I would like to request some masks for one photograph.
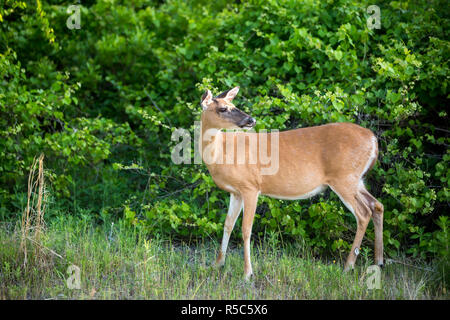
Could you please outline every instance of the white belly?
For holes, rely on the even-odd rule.
[[[265,195],[273,198],[285,200],[294,200],[307,199],[312,197],[322,192],[326,189],[327,185],[321,185],[316,188],[304,194],[295,195],[291,196],[278,195],[274,194],[263,194]]]

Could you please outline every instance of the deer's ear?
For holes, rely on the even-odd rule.
[[[239,91],[239,87],[235,87],[232,89],[227,91],[226,95],[225,95],[224,99],[230,102],[233,101],[234,97],[236,97],[236,96]]]
[[[228,101],[229,102],[231,102],[235,97],[239,91],[239,86],[235,87],[234,88],[221,93],[220,95],[216,96],[216,98],[221,98]]]
[[[203,110],[205,110],[207,109],[209,104],[212,102],[212,98],[213,98],[212,94],[210,90],[208,90],[202,95],[201,99],[201,103]]]

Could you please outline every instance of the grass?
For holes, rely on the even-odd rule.
[[[249,283],[243,282],[243,270],[242,247],[231,245],[225,266],[220,269],[211,268],[220,244],[211,240],[193,244],[174,242],[156,236],[151,237],[121,223],[94,227],[91,221],[70,216],[54,219],[41,236],[41,253],[38,260],[33,258],[34,250],[29,253],[28,262],[24,267],[24,254],[20,249],[20,227],[4,223],[0,227],[0,299],[7,299],[448,299],[439,271],[431,265],[412,263],[387,265],[382,272],[382,289],[374,290],[367,289],[365,270],[371,264],[366,258],[359,259],[355,272],[342,273],[342,262],[313,257],[309,249],[298,243],[282,244],[272,239],[253,242],[252,258],[255,275]],[[81,268],[80,289],[68,289],[66,280],[70,275],[66,270],[73,264]]]

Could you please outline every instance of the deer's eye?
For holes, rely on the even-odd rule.
[[[221,107],[217,109],[219,110],[218,111],[222,113],[227,111],[228,109],[225,107]]]

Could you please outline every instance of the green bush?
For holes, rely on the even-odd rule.
[[[402,250],[419,257],[448,257],[449,133],[446,105],[448,93],[449,24],[446,1],[377,1],[381,11],[381,29],[367,29],[369,1],[238,1],[234,3],[227,1],[98,1],[82,2],[80,30],[66,28],[67,4],[60,1],[6,2],[0,10],[1,49],[0,68],[0,118],[1,145],[0,170],[1,216],[8,219],[21,209],[27,171],[33,157],[40,152],[45,152],[56,200],[73,213],[86,210],[97,214],[99,220],[122,218],[151,232],[160,232],[182,237],[220,236],[226,212],[227,195],[216,187],[203,165],[175,165],[170,161],[171,132],[180,126],[193,132],[193,122],[200,117],[199,98],[206,87],[217,93],[234,85],[242,86],[237,105],[257,118],[257,129],[289,129],[340,121],[354,122],[375,131],[380,143],[379,162],[366,179],[371,192],[385,205],[385,249],[390,256]],[[259,234],[269,231],[280,232],[285,238],[302,239],[320,252],[348,249],[354,235],[355,220],[334,194],[329,193],[301,203],[264,198],[260,199],[254,231]],[[371,246],[374,236],[370,227],[364,244]]]

